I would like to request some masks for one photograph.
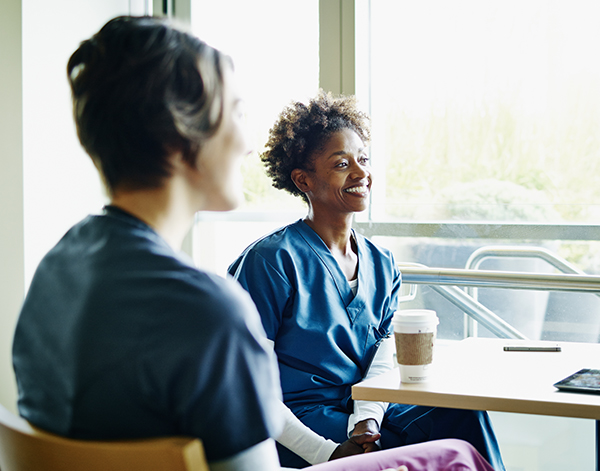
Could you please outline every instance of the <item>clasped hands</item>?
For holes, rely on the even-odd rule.
[[[350,438],[337,447],[329,459],[330,461],[342,457],[375,451],[380,449],[376,442],[381,436],[377,422],[372,419],[367,419],[357,423]],[[397,468],[391,468],[381,471],[409,471],[407,467],[403,465]]]
[[[343,443],[339,445],[331,455],[329,461],[346,456],[355,455],[379,450],[379,446],[375,442],[381,438],[381,433],[379,433],[379,426],[375,420],[371,419],[367,419],[357,423],[352,432],[352,436]],[[409,471],[407,467],[403,465],[397,468],[388,468],[381,471]]]
[[[377,422],[373,419],[367,419],[357,423],[349,439],[339,445],[334,451],[329,459],[332,460],[343,457],[353,455],[376,451],[380,449],[376,442],[381,436]]]

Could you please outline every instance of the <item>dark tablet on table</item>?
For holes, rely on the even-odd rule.
[[[554,384],[555,387],[562,391],[590,393],[600,394],[600,369],[581,369],[581,370]]]

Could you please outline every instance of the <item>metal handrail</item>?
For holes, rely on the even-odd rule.
[[[521,222],[517,223],[499,222],[448,221],[417,222],[413,221],[401,222],[379,222],[371,221],[363,222],[355,221],[354,226],[357,231],[367,237],[379,236],[400,237],[418,237],[442,239],[458,239],[533,240],[560,240],[595,241],[600,240],[600,225],[594,224],[565,224],[533,223]]]
[[[517,272],[482,270],[456,269],[421,267],[402,267],[403,281],[407,283],[435,285],[467,286],[485,288],[519,289],[577,292],[593,292],[600,293],[600,276],[575,274],[545,274],[525,272]]]
[[[473,269],[477,270],[483,261],[493,258],[500,258],[539,259],[545,262],[564,273],[577,274],[586,275],[584,272],[563,258],[555,254],[551,251],[543,247],[527,246],[485,246],[474,251],[470,256],[465,266],[466,269]],[[477,332],[477,325],[473,316],[465,315],[465,332],[466,336],[476,336]],[[466,287],[466,293],[476,300],[478,300],[478,288],[474,287]],[[600,293],[596,293],[597,297]]]
[[[526,339],[527,337],[497,315],[492,311],[461,289],[454,286],[437,286],[432,283],[431,289],[437,292],[448,301],[457,307],[468,316],[486,327],[491,332],[501,338],[511,338]],[[403,283],[410,284],[412,293],[412,288],[417,287],[418,283],[411,282],[410,271],[415,268],[428,268],[424,265],[415,263],[404,263],[398,265],[402,273]],[[400,303],[412,299],[416,296],[416,288],[414,295],[410,298],[400,299]]]
[[[461,289],[455,286],[439,286],[433,285],[429,287],[460,309],[468,316],[487,328],[492,333],[501,338],[505,338],[528,339],[525,335],[485,306]]]
[[[446,299],[500,338],[519,338],[523,339],[527,337],[468,294],[458,287],[469,287],[555,291],[600,293],[600,276],[573,274],[547,274],[520,272],[490,271],[466,269],[433,268],[422,266],[401,266],[403,282],[410,284],[421,284],[428,285]]]
[[[558,269],[564,273],[579,274],[586,275],[584,272],[564,259],[558,256],[546,248],[541,247],[519,246],[485,246],[474,251],[469,258],[465,267],[467,269],[477,269],[483,261],[489,258],[537,258],[544,261]]]
[[[600,277],[585,274],[569,264],[558,266],[550,256],[550,263],[568,274],[545,274],[535,273],[433,268],[423,266],[401,267],[404,283],[417,285],[422,284],[427,285],[458,307],[470,317],[486,327],[492,332],[501,337],[525,338],[526,337],[458,287],[473,288],[495,288],[596,293],[600,296]],[[456,223],[452,221],[439,222],[363,222],[355,221],[354,226],[357,231],[365,236],[413,237],[462,239],[565,240],[596,241],[600,239],[600,225],[584,224],[575,225],[571,224],[492,223],[464,222]]]

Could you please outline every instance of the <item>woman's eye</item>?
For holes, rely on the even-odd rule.
[[[360,156],[359,162],[366,165],[367,164],[369,163],[370,159],[368,156],[362,156],[361,158]]]
[[[340,162],[335,166],[341,168],[343,167],[346,167],[348,165],[347,162],[343,161],[344,162]]]

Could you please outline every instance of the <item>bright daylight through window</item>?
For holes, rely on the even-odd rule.
[[[597,224],[600,220],[600,83],[600,62],[595,59],[600,38],[600,11],[596,1],[449,1],[440,0],[411,1],[377,0],[369,2],[368,21],[356,20],[369,30],[370,58],[357,58],[357,77],[370,85],[360,99],[369,97],[373,128],[372,158],[379,175],[372,198],[371,216],[375,221],[418,222],[482,222],[498,226],[514,223],[534,224],[538,233],[527,240],[479,240],[458,228],[454,239],[380,237],[379,242],[393,249],[399,260],[437,267],[464,268],[470,254],[482,245],[507,244],[540,246],[559,255],[589,274],[600,273],[600,248],[596,241],[558,240],[543,236],[546,225]],[[599,297],[589,294],[501,290],[480,290],[479,300],[529,337],[597,342],[600,328],[596,313],[600,310]],[[424,287],[420,302],[435,308],[442,305],[446,316],[455,319],[446,323],[440,335],[461,338],[463,313]],[[551,273],[553,268],[541,260],[512,260],[487,262],[480,268]]]
[[[293,100],[303,100],[314,95],[318,89],[319,56],[318,5],[317,0],[298,0],[294,1],[266,0],[251,1],[237,0],[195,0],[192,9],[192,25],[194,34],[233,57],[236,72],[237,84],[241,87],[247,113],[250,136],[255,151],[243,164],[245,202],[242,211],[276,211],[294,209],[302,211],[303,207],[299,201],[272,187],[258,156],[267,141],[268,132],[280,111]],[[228,18],[224,23],[214,18]]]
[[[398,261],[437,267],[464,268],[474,249],[495,244],[530,245],[549,250],[589,274],[600,273],[600,246],[596,238],[578,239],[571,228],[600,222],[600,186],[596,184],[600,169],[600,61],[592,60],[600,43],[599,12],[595,0],[445,1],[356,0],[356,76],[358,104],[372,116],[371,158],[375,177],[370,209],[357,219],[401,224],[478,222],[497,227],[514,223],[535,226],[536,236],[482,241],[466,231],[442,237],[433,233],[387,237],[371,233],[372,239],[393,250]],[[305,210],[300,200],[272,187],[258,156],[278,113],[292,100],[312,97],[319,87],[319,4],[318,0],[195,1],[192,10],[193,32],[233,57],[245,100],[255,151],[243,164],[245,203],[237,212],[224,215],[202,215],[197,227],[194,252],[197,263],[221,273],[249,243],[273,229],[302,216]],[[565,307],[583,303],[577,312],[592,313],[600,309],[600,298],[589,294],[552,292],[536,293],[508,290],[480,290],[479,300],[530,337],[597,342],[600,324],[585,314],[575,320]],[[551,273],[555,269],[542,260],[514,260],[486,261],[480,268]],[[457,338],[464,336],[462,311],[442,300],[447,318],[439,335]],[[568,237],[547,237],[545,227],[561,225]],[[423,286],[418,302],[434,303],[437,295]],[[211,21],[214,17],[228,18],[226,23]]]
[[[242,168],[245,202],[238,210],[230,213],[200,215],[193,242],[194,260],[199,265],[225,275],[228,266],[248,244],[270,231],[302,215],[306,210],[301,200],[273,187],[258,156],[268,139],[268,132],[281,110],[293,100],[305,100],[315,94],[319,87],[319,9],[317,0],[296,0],[292,1],[266,0],[249,1],[241,0],[192,0],[192,30],[199,37],[233,57],[237,84],[241,89],[248,120],[249,136],[255,151],[244,161]],[[226,18],[226,21],[215,21],[215,18]]]
[[[478,1],[411,1],[379,0],[371,2],[370,90],[374,132],[373,158],[385,160],[385,197],[374,213],[388,218],[420,220],[436,219],[547,222],[598,222],[600,218],[600,186],[596,184],[600,168],[600,62],[594,59],[600,39],[600,31],[597,27],[600,11],[596,1],[549,1],[543,0],[482,2]]]
[[[375,176],[370,209],[357,217],[357,229],[379,244],[393,251],[397,262],[452,269],[465,268],[472,254],[483,247],[508,246],[547,250],[588,274],[600,274],[600,184],[600,62],[597,58],[600,41],[600,7],[597,0],[343,0],[339,5],[355,5],[355,44],[341,43],[340,58],[354,53],[358,105],[372,116],[371,160]],[[292,100],[312,97],[319,87],[319,29],[348,20],[347,10],[336,12],[334,0],[192,0],[192,24],[194,33],[233,56],[244,94],[256,152],[244,163],[245,204],[234,213],[202,215],[196,227],[193,252],[197,263],[225,275],[228,266],[252,241],[306,213],[300,201],[272,188],[258,157],[279,111]],[[517,289],[463,288],[491,312],[531,339],[583,342],[600,341],[600,298],[592,293]],[[512,415],[495,414],[494,421],[501,439],[507,464],[526,469],[584,469],[593,459],[592,431],[580,422],[534,416],[540,421],[531,437],[525,432],[534,420]],[[417,297],[401,307],[433,309],[439,314],[438,339],[459,340],[467,335],[496,336],[481,325],[475,325],[464,309],[442,294],[441,286],[419,284]],[[485,259],[479,269],[555,274],[559,271],[542,259],[509,257]],[[579,447],[577,465],[572,455],[563,453],[568,440]],[[323,10],[339,18],[318,18]]]

